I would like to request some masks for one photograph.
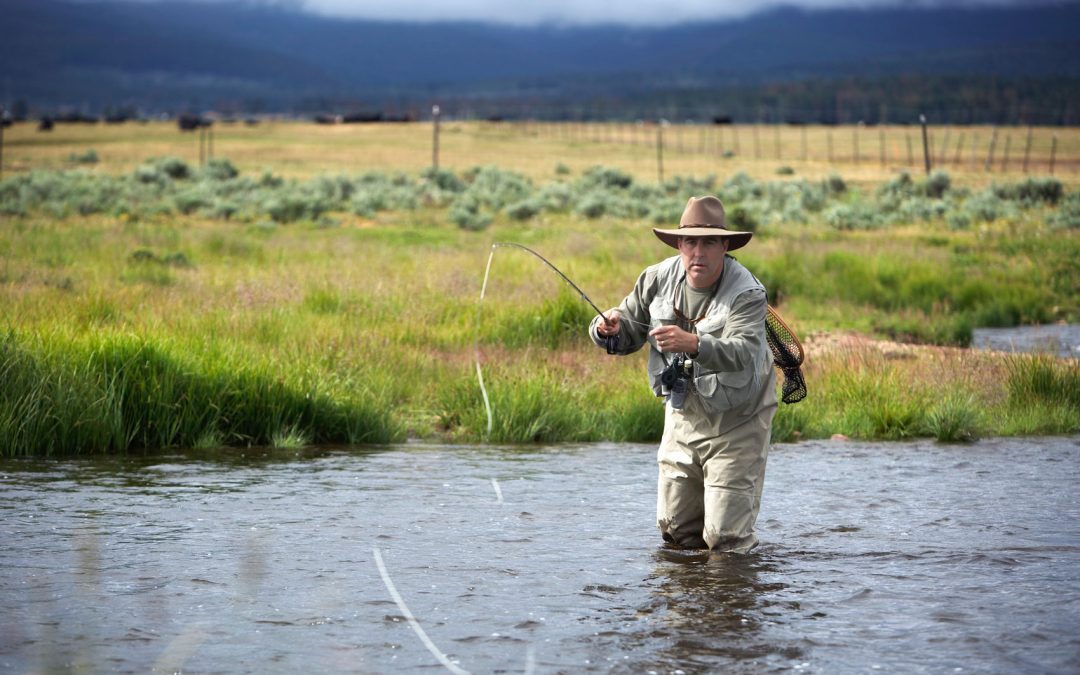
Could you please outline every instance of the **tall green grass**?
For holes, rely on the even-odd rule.
[[[1080,362],[1073,360],[1061,360],[1045,355],[1021,355],[1010,357],[1008,363],[1008,386],[1009,414],[1005,421],[1004,432],[1012,434],[1053,433],[1072,433],[1080,431]]]
[[[400,438],[400,431],[383,403],[369,393],[330,396],[315,383],[288,377],[270,365],[240,360],[221,352],[194,358],[174,341],[119,334],[97,334],[74,339],[58,334],[21,335],[11,331],[0,340],[0,376],[6,385],[0,391],[0,455],[13,456],[118,452],[175,447],[205,447],[209,445],[278,445],[282,439],[301,437],[317,443],[384,443]]]

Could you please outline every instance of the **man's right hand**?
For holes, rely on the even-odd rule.
[[[617,309],[610,309],[602,315],[605,321],[600,322],[597,327],[597,333],[604,337],[617,335],[621,329],[620,314]]]

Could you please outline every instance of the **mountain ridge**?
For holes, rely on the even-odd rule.
[[[611,26],[571,27],[511,27],[468,22],[421,23],[333,19],[287,9],[224,4],[102,2],[90,4],[48,0],[8,0],[0,36],[0,53],[5,99],[22,98],[39,107],[67,105],[88,108],[127,104],[154,111],[227,106],[271,110],[400,105],[439,98],[479,98],[528,96],[627,96],[647,84],[651,92],[685,81],[690,88],[741,87],[803,80],[920,74],[938,76],[970,75],[1009,78],[1080,78],[1080,40],[1073,27],[1080,24],[1080,3],[1029,8],[838,10],[775,9],[740,19],[654,28]]]

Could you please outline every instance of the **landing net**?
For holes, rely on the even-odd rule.
[[[781,400],[788,405],[804,399],[807,394],[807,389],[801,368],[804,358],[804,352],[800,341],[770,305],[767,310],[766,325],[767,340],[774,357],[774,364],[783,373],[782,393]]]

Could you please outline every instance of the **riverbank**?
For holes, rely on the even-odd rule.
[[[511,241],[534,247],[574,279],[601,308],[618,303],[644,267],[671,253],[648,232],[653,225],[675,222],[688,194],[713,191],[723,195],[734,225],[755,231],[754,243],[738,255],[768,286],[772,302],[809,344],[807,401],[780,409],[774,431],[776,441],[829,437],[970,439],[978,436],[1069,432],[1079,429],[1076,362],[945,349],[969,342],[973,327],[1080,319],[1080,196],[1048,178],[975,190],[952,184],[945,174],[917,180],[903,174],[875,188],[856,188],[840,178],[762,182],[740,175],[640,184],[618,169],[598,167],[540,182],[490,166],[458,174],[324,176],[305,182],[240,175],[225,161],[198,170],[177,160],[156,160],[122,176],[84,172],[41,172],[0,181],[0,309],[5,385],[0,395],[0,453],[9,456],[127,452],[172,447],[378,443],[418,438],[455,442],[655,441],[662,426],[662,409],[645,385],[641,355],[616,360],[595,349],[583,334],[593,310],[534,258],[510,249],[497,249],[483,306],[477,301],[492,242]],[[898,358],[874,348],[817,349],[821,331],[926,345],[918,358]],[[475,371],[478,347],[493,411],[491,435]]]

